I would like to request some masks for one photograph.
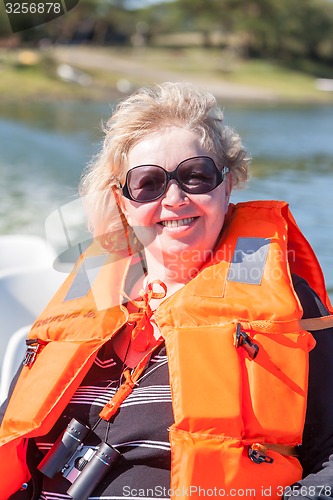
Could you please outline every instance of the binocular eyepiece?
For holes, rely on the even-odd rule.
[[[53,478],[57,473],[61,472],[63,476],[72,483],[67,492],[74,500],[87,500],[89,496],[110,469],[113,463],[119,458],[120,454],[116,449],[104,442],[97,447],[91,447],[83,444],[84,439],[92,432],[90,428],[84,424],[73,418],[62,435],[61,434],[57,440],[38,466],[38,469],[49,478]]]

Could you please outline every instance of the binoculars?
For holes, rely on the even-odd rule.
[[[63,476],[72,483],[67,492],[74,500],[87,500],[89,496],[111,468],[112,464],[119,458],[120,454],[116,449],[104,442],[97,447],[90,447],[83,444],[84,439],[92,432],[90,428],[84,424],[73,418],[62,435],[61,434],[57,440],[38,466],[38,469],[49,478],[53,478],[57,473],[61,472]]]

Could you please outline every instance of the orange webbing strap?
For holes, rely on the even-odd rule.
[[[276,321],[272,320],[257,320],[249,322],[244,321],[240,321],[242,328],[248,332],[254,331],[255,332],[272,334],[276,333],[284,334],[296,332],[300,330],[312,331],[321,330],[333,327],[333,315],[330,315],[321,317],[305,319],[297,319]]]
[[[157,342],[154,346],[142,359],[135,368],[131,374],[131,369],[125,369],[123,373],[125,380],[120,386],[117,391],[114,395],[103,408],[99,415],[102,419],[108,421],[117,411],[123,402],[131,393],[138,380],[146,367],[149,361],[151,355],[156,348],[165,340],[161,336],[157,341]]]
[[[302,329],[305,330],[311,331],[322,330],[333,327],[333,315],[327,315],[329,316],[325,316],[316,318],[303,319],[299,320],[299,323]]]
[[[270,450],[278,453],[285,456],[296,456],[298,455],[297,448],[296,446],[280,444],[278,443],[253,443],[251,446],[252,449],[258,451],[265,453]]]
[[[276,334],[286,334],[299,331],[300,329],[299,319],[293,319],[291,320],[257,320],[248,322],[244,321],[240,321],[242,328],[247,332],[251,332],[251,331],[259,333]]]
[[[145,290],[140,290],[139,294],[142,300],[133,300],[122,290],[121,295],[127,298],[138,310],[137,312],[129,314],[127,308],[122,305],[120,307],[127,317],[126,322],[131,323],[135,323],[131,336],[132,338],[132,345],[137,351],[142,352],[146,350],[154,337],[154,328],[150,321],[154,312],[152,310],[149,304],[151,299],[161,299],[165,297],[167,292],[167,287],[161,280],[155,280],[148,284]],[[162,288],[163,292],[154,292],[153,287],[154,283],[158,285]]]

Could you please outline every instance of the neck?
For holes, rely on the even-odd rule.
[[[145,253],[146,262],[148,271],[146,280],[149,282],[159,279],[166,285],[168,290],[166,297],[170,295],[190,281],[195,276],[202,266],[202,262],[194,262],[191,258],[183,259],[174,254],[163,254],[163,262],[146,248]]]

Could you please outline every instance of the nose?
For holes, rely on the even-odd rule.
[[[165,206],[169,206],[176,207],[186,205],[190,202],[186,192],[183,191],[176,180],[171,180],[168,185],[165,193],[162,199],[161,203]]]

